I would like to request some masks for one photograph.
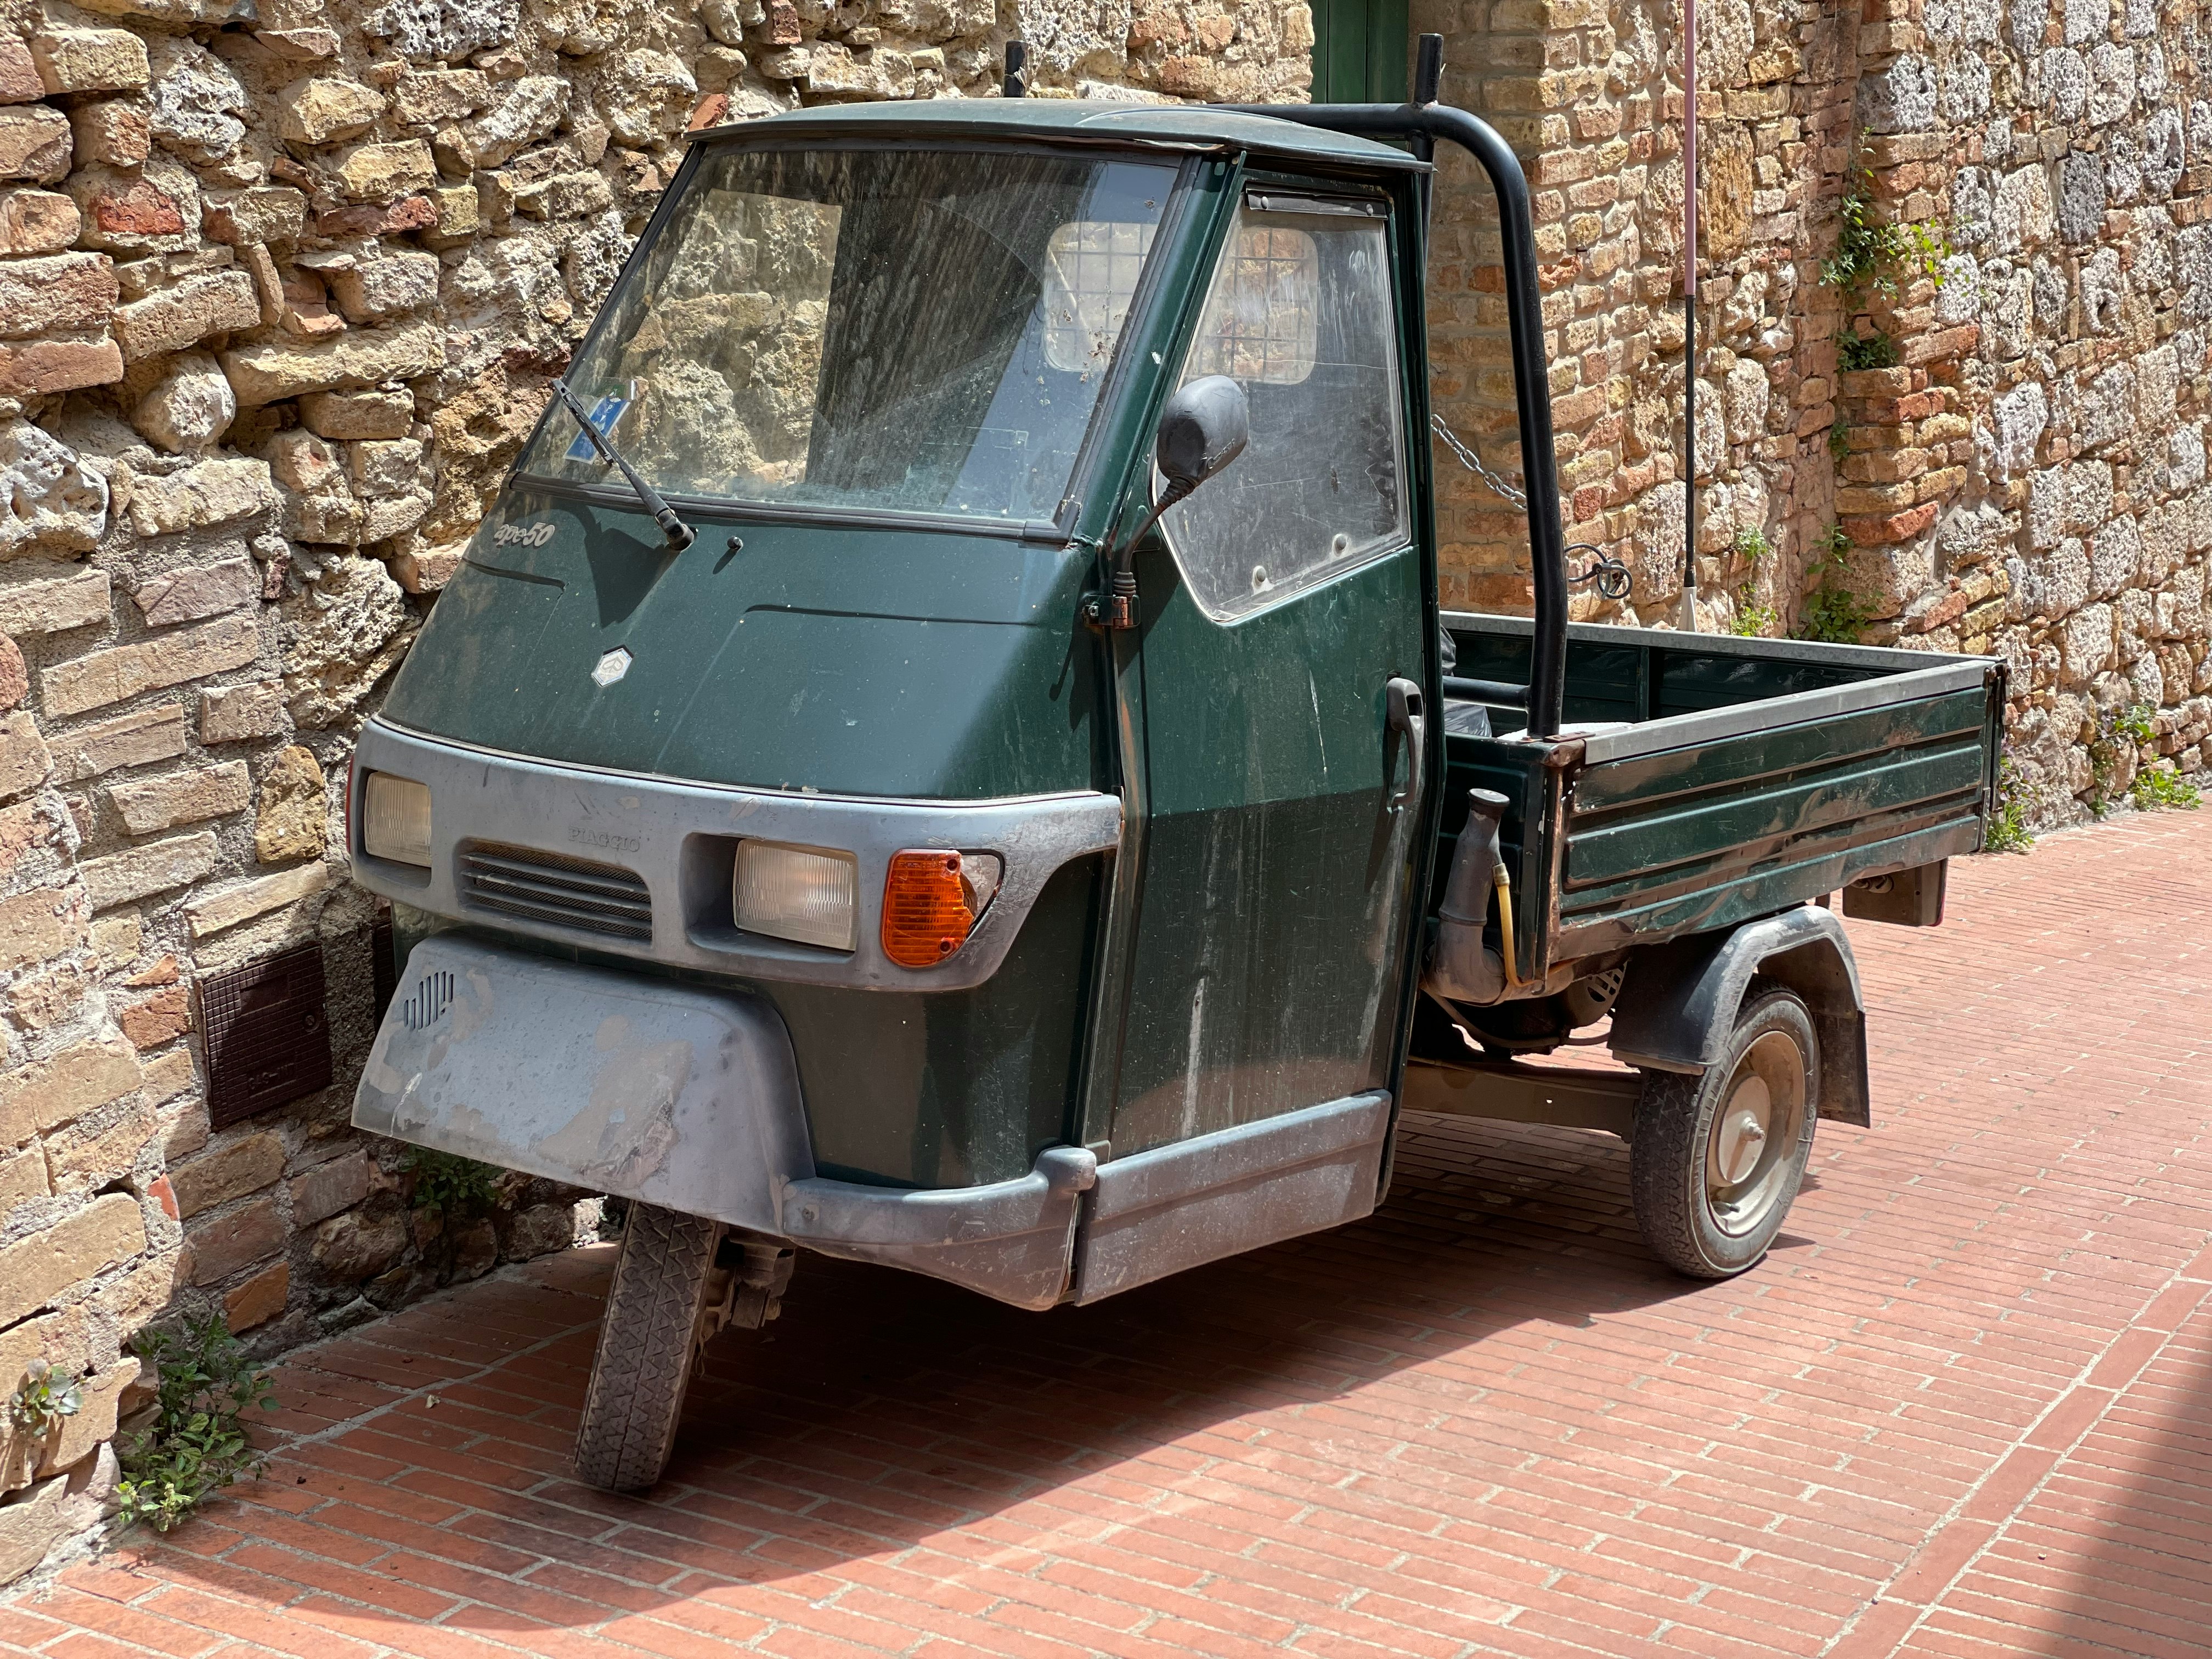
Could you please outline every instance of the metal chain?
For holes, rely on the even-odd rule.
[[[1495,493],[1514,507],[1525,509],[1528,502],[1526,494],[1486,466],[1474,449],[1456,434],[1445,422],[1441,415],[1432,412],[1431,429],[1468,470],[1474,473]]]

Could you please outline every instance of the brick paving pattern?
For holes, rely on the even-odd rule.
[[[1820,1127],[1814,1176],[1778,1249],[1747,1277],[1708,1287],[1671,1278],[1642,1254],[1627,1214],[1626,1150],[1602,1135],[1434,1120],[1410,1123],[1390,1205],[1371,1221],[1079,1310],[1025,1316],[902,1274],[806,1259],[777,1325],[715,1344],[669,1480],[647,1500],[613,1499],[577,1486],[564,1468],[609,1252],[576,1251],[451,1294],[286,1361],[270,1471],[163,1540],[137,1541],[0,1608],[0,1650],[81,1659],[126,1653],[333,1656],[920,1655],[1504,1655],[2172,1656],[2212,1654],[2212,812],[2137,817],[1953,869],[1952,922],[1932,934],[1853,926],[1873,1011],[1877,1128]]]

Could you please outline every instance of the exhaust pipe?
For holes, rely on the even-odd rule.
[[[1518,980],[1515,962],[1510,874],[1498,851],[1502,819],[1510,802],[1504,794],[1477,788],[1469,790],[1469,816],[1457,839],[1451,868],[1438,913],[1438,926],[1423,979],[1424,989],[1448,1001],[1486,1006],[1500,1000]],[[1498,903],[1502,951],[1487,949],[1482,941],[1494,890]]]

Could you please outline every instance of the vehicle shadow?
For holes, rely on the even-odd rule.
[[[1629,1212],[1627,1147],[1604,1133],[1457,1119],[1407,1117],[1389,1202],[1367,1220],[1175,1277],[1089,1308],[1027,1314],[908,1273],[804,1255],[777,1322],[717,1338],[702,1363],[666,1478],[647,1495],[620,1498],[582,1487],[566,1470],[611,1250],[570,1257],[533,1285],[480,1283],[356,1334],[351,1352],[300,1356],[301,1389],[321,1364],[340,1404],[327,1428],[278,1448],[267,1478],[210,1509],[204,1541],[161,1551],[160,1571],[220,1590],[238,1568],[334,1589],[342,1571],[359,1621],[421,1620],[488,1634],[690,1606],[727,1590],[732,1610],[763,1588],[924,1548],[941,1568],[1139,1503],[1165,1481],[1200,1502],[1209,1466],[1275,1432],[1401,1440],[1357,1395],[1366,1385],[1421,1366],[1423,1395],[1457,1420],[1419,1455],[1437,1468],[1486,1456],[1482,1401],[1508,1366],[1455,1358],[1500,1338],[1536,1354],[1616,1313],[1691,1294],[1744,1295],[1678,1278],[1644,1251]],[[422,1375],[445,1331],[459,1348],[504,1317],[510,1353],[466,1378]],[[427,1616],[408,1598],[418,1585],[462,1602]],[[1326,1431],[1292,1419],[1316,1406],[1335,1407]],[[383,1408],[343,1403],[382,1389]],[[346,1562],[289,1564],[293,1550]]]

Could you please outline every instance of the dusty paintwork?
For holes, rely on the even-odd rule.
[[[789,1042],[775,1012],[754,996],[709,993],[511,951],[449,931],[415,945],[367,1065],[355,1108],[357,1125],[473,1158],[771,1232],[775,1227],[775,1177],[812,1175]]]

